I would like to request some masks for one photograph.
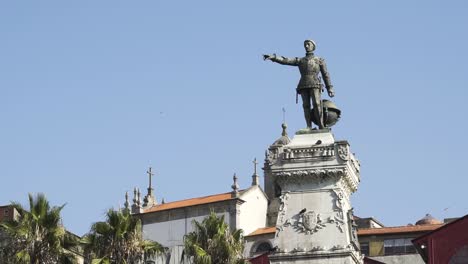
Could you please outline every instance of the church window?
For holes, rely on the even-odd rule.
[[[272,248],[269,242],[263,242],[259,244],[256,248],[255,253],[259,253],[263,252],[270,251]]]

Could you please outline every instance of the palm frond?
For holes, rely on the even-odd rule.
[[[219,217],[212,211],[202,222],[194,221],[192,222],[194,231],[184,236],[184,250],[182,254],[182,261],[188,258],[192,259],[194,264],[228,263],[229,264],[244,263],[242,256],[244,245],[243,234],[242,230],[235,230],[230,232],[228,224],[224,220],[224,215]]]

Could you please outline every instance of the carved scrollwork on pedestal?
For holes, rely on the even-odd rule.
[[[354,169],[358,175],[360,172],[360,164],[359,160],[358,160],[354,157],[352,158],[351,159],[351,164]]]
[[[344,161],[348,161],[349,159],[349,150],[348,145],[338,145],[337,148],[337,152],[339,157]]]
[[[341,245],[335,245],[329,249],[332,251],[344,250],[347,249],[347,246]]]
[[[276,181],[280,183],[302,183],[305,181],[315,181],[320,183],[326,180],[331,179],[337,179],[345,173],[346,168],[328,168],[326,169],[317,169],[305,170],[287,171],[283,171],[274,173]]]
[[[343,202],[344,196],[343,191],[339,189],[333,189],[333,193],[335,194],[335,203],[334,201],[335,206],[334,210],[337,211],[341,211],[343,210],[343,206],[344,200]]]
[[[277,230],[276,235],[277,237],[279,234],[279,232],[283,231],[284,227],[286,227],[290,225],[289,219],[285,221],[284,218],[286,214],[287,206],[287,202],[289,198],[289,192],[284,192],[279,198],[280,202],[278,218],[278,222],[276,230]]]
[[[327,217],[329,218],[324,219],[321,214],[313,210],[307,211],[304,209],[296,215],[288,219],[281,224],[276,227],[277,231],[276,236],[278,236],[280,232],[284,230],[285,227],[291,227],[298,232],[307,234],[308,235],[318,232],[321,229],[327,226],[327,224],[336,222],[333,216]]]
[[[354,216],[353,208],[349,209],[347,214],[348,218],[348,223],[350,235],[351,244],[354,248],[355,250],[359,250],[360,247],[359,244],[357,232],[357,224],[355,223]]]
[[[289,192],[285,192],[279,197],[280,201],[279,212],[279,222],[282,223],[284,222],[284,217],[286,213],[287,205],[287,201],[289,198]]]
[[[314,248],[313,246],[309,252],[314,252],[323,251],[327,251],[326,247],[322,246],[315,246]]]
[[[335,153],[335,150],[332,144],[329,146],[314,147],[300,148],[285,148],[284,151],[283,159],[285,160],[298,159],[315,159],[319,158],[321,159],[326,158],[330,158],[334,157]]]
[[[333,189],[333,193],[335,194],[335,203],[334,201],[335,206],[334,210],[336,215],[333,218],[333,222],[340,231],[342,234],[344,231],[343,226],[345,223],[343,210],[344,206],[344,200],[345,198],[342,190],[340,189]]]
[[[358,183],[357,179],[352,176],[350,172],[346,169],[345,170],[344,177],[341,178],[340,183],[341,188],[344,190],[346,196],[348,197],[353,193],[356,191],[357,191]]]

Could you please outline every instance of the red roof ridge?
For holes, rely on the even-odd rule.
[[[431,231],[436,229],[444,225],[445,224],[431,224],[427,225],[419,225],[397,226],[392,227],[372,228],[366,228],[358,229],[358,235],[382,234],[389,233],[397,233],[414,232]]]
[[[435,229],[421,236],[414,239],[415,242],[420,241],[434,233],[439,232],[439,231],[447,228],[452,225],[459,222],[468,217],[468,214],[455,220],[441,225],[441,228]]]
[[[153,212],[173,209],[186,207],[205,204],[213,203],[218,202],[225,201],[233,199],[239,199],[232,196],[232,192],[227,192],[223,193],[205,196],[191,198],[170,202],[162,204],[158,204],[149,208],[145,209],[143,213],[149,213]],[[244,190],[240,190],[241,194]]]
[[[246,236],[253,236],[265,234],[275,233],[276,231],[276,226],[271,226],[273,227],[265,227],[259,228],[254,231]]]

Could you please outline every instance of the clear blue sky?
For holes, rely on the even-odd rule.
[[[168,201],[230,191],[233,173],[237,172],[242,188],[250,185],[253,157],[263,160],[264,150],[281,134],[282,107],[286,108],[290,135],[304,126],[301,106],[295,104],[295,89],[299,76],[297,69],[262,61],[261,54],[274,52],[286,56],[303,56],[303,39],[312,38],[318,43],[316,54],[326,59],[336,93],[334,100],[343,111],[342,119],[333,129],[336,138],[348,140],[361,163],[362,182],[352,201],[357,216],[373,216],[388,225],[405,225],[416,221],[429,212],[440,219],[465,215],[468,211],[466,196],[468,177],[466,170],[468,79],[467,65],[468,61],[468,3],[464,1],[184,1],[0,1],[0,205],[13,201],[26,202],[28,192],[44,192],[54,205],[67,203],[62,215],[65,226],[80,236],[88,231],[92,222],[102,220],[106,209],[124,204],[124,192],[138,185],[146,194],[147,178],[145,172],[151,164],[156,172],[155,192],[159,200],[163,197]]]

